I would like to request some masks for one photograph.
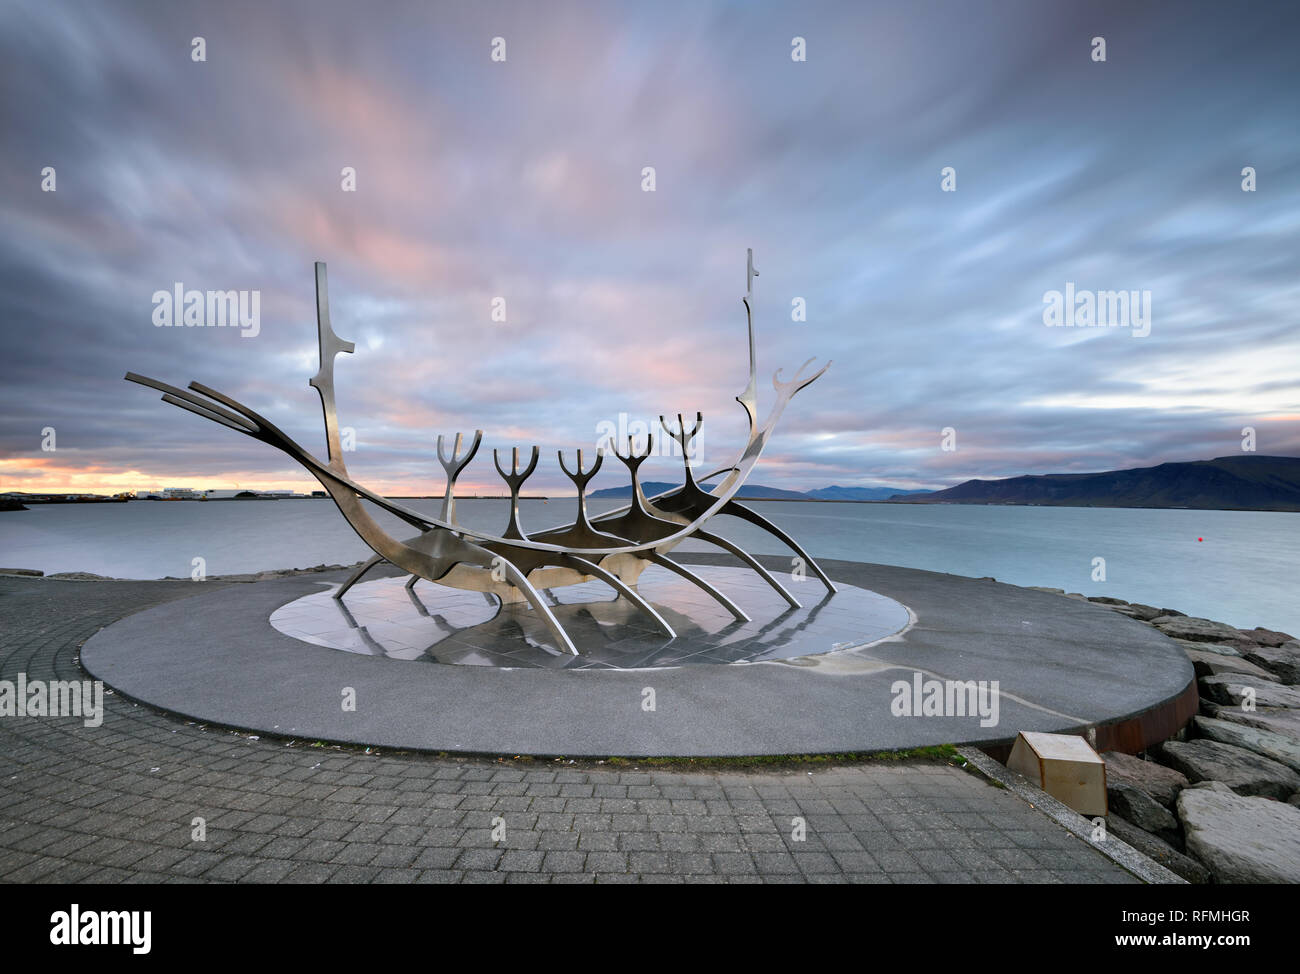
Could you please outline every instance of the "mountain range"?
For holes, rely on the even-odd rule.
[[[1200,461],[1163,463],[1155,466],[1077,474],[1028,475],[996,480],[970,480],[953,487],[920,495],[895,494],[890,500],[906,503],[934,503],[1201,509],[1284,511],[1300,511],[1300,458],[1244,454]]]
[[[896,488],[886,487],[858,487],[830,486],[802,492],[755,484],[746,484],[741,487],[736,496],[744,498],[805,501],[814,500],[839,501],[875,501],[926,493],[928,491],[900,491]],[[631,495],[631,484],[595,491],[587,496],[594,498],[625,498]],[[645,495],[651,496],[679,486],[679,484],[649,481],[642,484]]]
[[[1300,511],[1300,457],[1243,454],[1199,461],[1169,462],[1153,466],[1075,474],[1027,475],[995,480],[973,479],[943,490],[899,490],[888,487],[861,487],[829,486],[803,492],[755,484],[743,485],[737,496],[753,500],[832,501],[1108,507],[1205,509],[1217,510]],[[590,496],[596,498],[625,498],[630,496],[630,485],[594,491]],[[642,484],[647,497],[673,488],[677,484],[651,481]]]

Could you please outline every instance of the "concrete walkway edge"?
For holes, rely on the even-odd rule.
[[[1104,843],[1091,840],[1094,827],[1091,821],[1034,785],[1025,777],[1003,765],[976,747],[958,747],[959,753],[979,772],[1001,785],[1143,882],[1154,884],[1187,884],[1185,880],[1107,832]]]

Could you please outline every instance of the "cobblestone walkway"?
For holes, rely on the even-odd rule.
[[[1134,882],[1130,875],[1017,798],[962,770],[933,763],[870,763],[765,771],[664,771],[627,766],[457,759],[398,753],[369,754],[247,736],[187,723],[109,694],[102,726],[88,729],[79,718],[0,717],[0,882],[659,882]],[[0,680],[83,680],[76,647],[98,629],[133,611],[193,593],[190,582],[67,582],[0,578]],[[205,839],[193,838],[198,818],[204,819]]]

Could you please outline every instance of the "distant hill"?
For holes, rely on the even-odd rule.
[[[884,487],[858,487],[830,486],[806,492],[806,496],[822,500],[862,501],[869,500],[885,500],[898,497],[932,493],[928,490],[908,490],[900,491],[894,488]]]
[[[926,491],[900,491],[895,488],[881,487],[852,487],[832,486],[805,492],[801,492],[756,484],[745,484],[738,492],[737,497],[756,499],[854,501],[883,500],[898,495],[912,495]],[[629,498],[632,490],[630,485],[601,489],[588,495],[593,498]],[[645,482],[641,485],[646,495],[651,496],[680,486],[680,484],[661,482]]]
[[[807,500],[807,495],[800,492],[759,485],[743,484],[737,492],[737,497],[756,499],[774,499]]]
[[[1282,457],[1245,454],[1200,461],[1166,463],[1155,466],[1079,474],[1056,474],[1016,477],[999,480],[970,480],[953,487],[920,496],[895,495],[896,501],[909,503],[1003,504],[1018,505],[1300,511],[1300,457]]]

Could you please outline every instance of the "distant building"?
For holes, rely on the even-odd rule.
[[[196,491],[190,488],[176,487],[163,488],[162,494],[160,499],[167,500],[206,500],[206,496],[202,492]]]

